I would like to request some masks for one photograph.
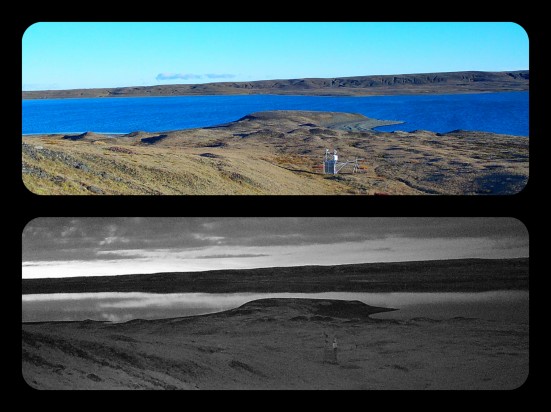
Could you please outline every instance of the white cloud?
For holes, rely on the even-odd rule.
[[[221,244],[225,237],[221,236],[213,236],[200,233],[194,233],[192,236],[194,239],[202,241],[208,241],[217,244]]]
[[[201,75],[194,74],[188,73],[160,73],[156,76],[156,80],[169,80],[180,79],[185,80],[196,79],[200,79]]]
[[[156,80],[173,80],[177,79],[186,80],[200,79],[204,78],[211,79],[227,79],[236,77],[235,75],[222,73],[221,74],[211,73],[204,74],[182,73],[160,73],[156,76]]]
[[[129,243],[130,239],[124,237],[114,236],[109,236],[107,237],[106,237],[101,241],[99,243],[100,246],[109,245],[117,243]],[[102,252],[98,251],[98,254]]]
[[[207,74],[204,76],[210,79],[228,78],[232,78],[236,77],[235,75],[231,74]]]

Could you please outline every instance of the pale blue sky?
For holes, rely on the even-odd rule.
[[[298,23],[206,23],[80,23],[49,22],[34,24],[27,29],[22,38],[22,90],[86,88],[228,81],[244,81],[314,77],[336,77],[476,70],[485,71],[523,70],[529,68],[528,37],[523,28],[514,23],[501,22],[395,23],[314,22]]]

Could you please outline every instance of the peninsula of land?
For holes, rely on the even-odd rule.
[[[460,195],[481,194],[498,195],[519,193],[528,182],[529,160],[529,141],[526,137],[460,130],[442,133],[420,130],[409,132],[383,132],[372,130],[378,126],[400,123],[399,119],[379,120],[351,113],[282,110],[252,113],[236,121],[211,127],[154,133],[138,131],[122,135],[108,135],[95,133],[24,135],[22,139],[22,175],[25,186],[34,194],[57,195],[228,195],[330,195],[353,194],[378,195],[411,195],[434,194]],[[326,149],[337,150],[341,162],[352,161],[336,175],[324,174],[323,159]],[[353,167],[356,158],[358,167]]]
[[[402,95],[429,94],[476,93],[514,91],[529,91],[529,70],[493,72],[473,71],[413,74],[379,75],[332,78],[315,78],[266,80],[246,82],[220,82],[200,84],[180,84],[130,87],[84,89],[27,91],[22,92],[22,99],[52,99],[75,98],[111,97],[176,96],[199,95],[239,95],[262,94],[338,96]]]

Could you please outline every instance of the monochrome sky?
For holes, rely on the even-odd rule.
[[[522,27],[512,22],[228,22],[147,23],[141,22],[39,22],[28,27],[22,38],[22,90],[90,88],[229,81],[251,81],[258,80],[442,72],[473,70],[486,71],[528,70],[528,35]]]
[[[504,258],[528,256],[528,232],[519,220],[506,218],[225,218],[39,218],[29,222],[22,233],[22,278],[112,275],[174,271],[197,271],[221,269],[308,265],[325,265],[378,262],[467,258]]]

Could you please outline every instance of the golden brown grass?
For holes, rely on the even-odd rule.
[[[380,133],[362,131],[366,124],[376,124],[359,115],[311,112],[262,112],[222,127],[168,132],[167,137],[146,145],[141,140],[159,134],[138,132],[114,138],[90,133],[80,140],[65,139],[61,136],[23,136],[23,182],[30,191],[39,194],[108,194],[228,195],[233,194],[270,195],[367,194],[447,194],[514,193],[522,189],[528,176],[528,138],[460,131],[442,135],[429,132],[413,132]],[[350,166],[337,176],[324,175],[321,166],[325,148],[338,149],[341,160],[362,158],[360,173],[352,174]]]

